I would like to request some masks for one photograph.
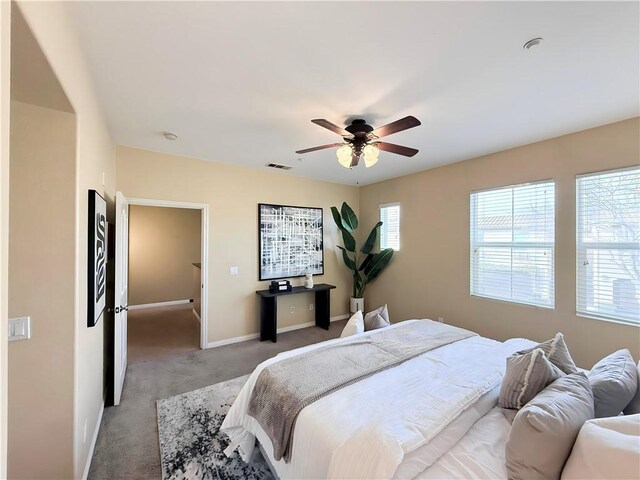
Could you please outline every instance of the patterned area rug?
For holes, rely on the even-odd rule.
[[[264,458],[257,448],[253,459],[248,463],[244,462],[236,451],[230,459],[222,453],[229,443],[228,437],[219,430],[228,410],[249,376],[243,376],[184,394],[157,401],[158,428],[163,479],[231,480],[236,479],[270,480],[274,478]]]

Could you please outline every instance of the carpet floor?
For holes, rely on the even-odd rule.
[[[161,470],[156,411],[156,400],[185,393],[250,373],[259,363],[283,351],[338,337],[347,321],[333,322],[328,332],[315,326],[280,334],[276,343],[253,340],[211,349],[194,351],[129,365],[120,406],[105,409],[89,473],[89,479],[111,480],[120,479],[161,479]]]
[[[192,311],[192,304],[187,303],[171,306],[134,310],[130,310],[128,314],[128,365],[153,360],[157,360],[165,356],[192,351],[199,350],[200,325]]]

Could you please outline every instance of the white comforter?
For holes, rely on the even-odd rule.
[[[291,463],[270,461],[280,478],[392,478],[405,458],[411,458],[411,453],[419,451],[421,458],[429,458],[429,450],[445,452],[461,437],[453,435],[438,435],[455,419],[493,391],[503,377],[506,356],[530,343],[525,340],[514,340],[503,343],[476,336],[432,350],[396,367],[379,373],[321,399],[304,409],[298,417],[293,438]],[[232,439],[227,454],[237,447],[245,460],[252,456],[256,436],[270,455],[273,450],[270,441],[257,422],[247,414],[249,399],[258,376],[265,367],[280,360],[331,344],[349,341],[363,335],[376,335],[376,330],[354,336],[313,345],[283,353],[260,364],[251,375],[230,410],[221,428]],[[405,464],[401,470],[403,478],[411,478],[435,461],[438,455],[431,460]],[[483,416],[495,403],[495,399],[488,403]]]

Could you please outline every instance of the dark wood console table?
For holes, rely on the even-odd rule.
[[[327,284],[318,284],[309,289],[303,286],[293,287],[291,291],[277,292],[273,293],[268,290],[261,290],[256,292],[260,297],[260,341],[271,340],[275,343],[277,340],[277,296],[315,292],[315,325],[328,331],[330,323],[330,290],[337,288],[333,285]]]

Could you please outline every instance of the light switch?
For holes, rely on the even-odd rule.
[[[30,317],[21,317],[9,319],[9,341],[21,340],[30,339]]]
[[[229,275],[238,275],[239,273],[239,267],[235,266],[231,266],[229,270]]]

